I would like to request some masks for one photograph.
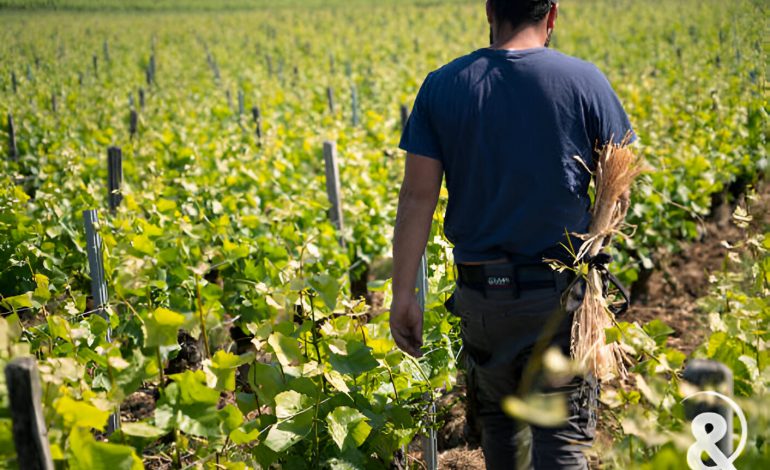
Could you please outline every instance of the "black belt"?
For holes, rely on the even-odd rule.
[[[564,290],[571,280],[572,272],[557,273],[544,263],[510,263],[503,263],[472,265],[457,264],[459,284],[485,293],[501,291],[510,291],[513,298],[517,298],[520,292],[528,290],[549,289],[560,292]]]

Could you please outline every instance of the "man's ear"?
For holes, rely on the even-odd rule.
[[[494,21],[494,14],[490,0],[486,0],[486,12],[487,20],[490,25],[492,25]]]
[[[553,31],[555,22],[558,17],[558,3],[556,2],[551,4],[551,7],[548,14],[547,21],[547,28],[549,31]]]

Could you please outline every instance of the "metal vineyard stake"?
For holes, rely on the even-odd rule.
[[[108,147],[108,200],[110,211],[114,214],[122,199],[121,189],[123,177],[122,158],[122,151],[120,147]]]
[[[91,287],[94,307],[99,315],[109,322],[109,317],[105,310],[108,300],[107,288],[104,269],[102,249],[103,243],[97,229],[98,223],[98,216],[96,210],[86,210],[83,213],[86,236],[86,248],[91,279]],[[108,436],[120,428],[119,409],[109,417],[107,429]],[[112,334],[111,327],[107,326],[106,339],[108,343],[112,341]]]

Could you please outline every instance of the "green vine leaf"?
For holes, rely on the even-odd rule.
[[[185,321],[185,316],[162,307],[156,309],[144,317],[144,325],[143,329],[145,338],[144,347],[149,348],[164,346],[177,345],[177,339],[178,331]]]
[[[373,428],[367,422],[367,418],[361,412],[356,409],[345,406],[341,406],[334,409],[326,418],[330,435],[340,450],[360,447],[364,442]]]
[[[89,429],[80,427],[74,429],[69,437],[70,451],[68,457],[68,462],[72,470],[142,470],[144,466],[132,447],[110,443],[98,442],[94,439]]]

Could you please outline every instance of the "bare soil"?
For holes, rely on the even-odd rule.
[[[157,390],[153,388],[143,388],[128,396],[123,402],[120,409],[121,421],[126,422],[133,422],[142,420],[151,417],[154,413],[157,397]]]

